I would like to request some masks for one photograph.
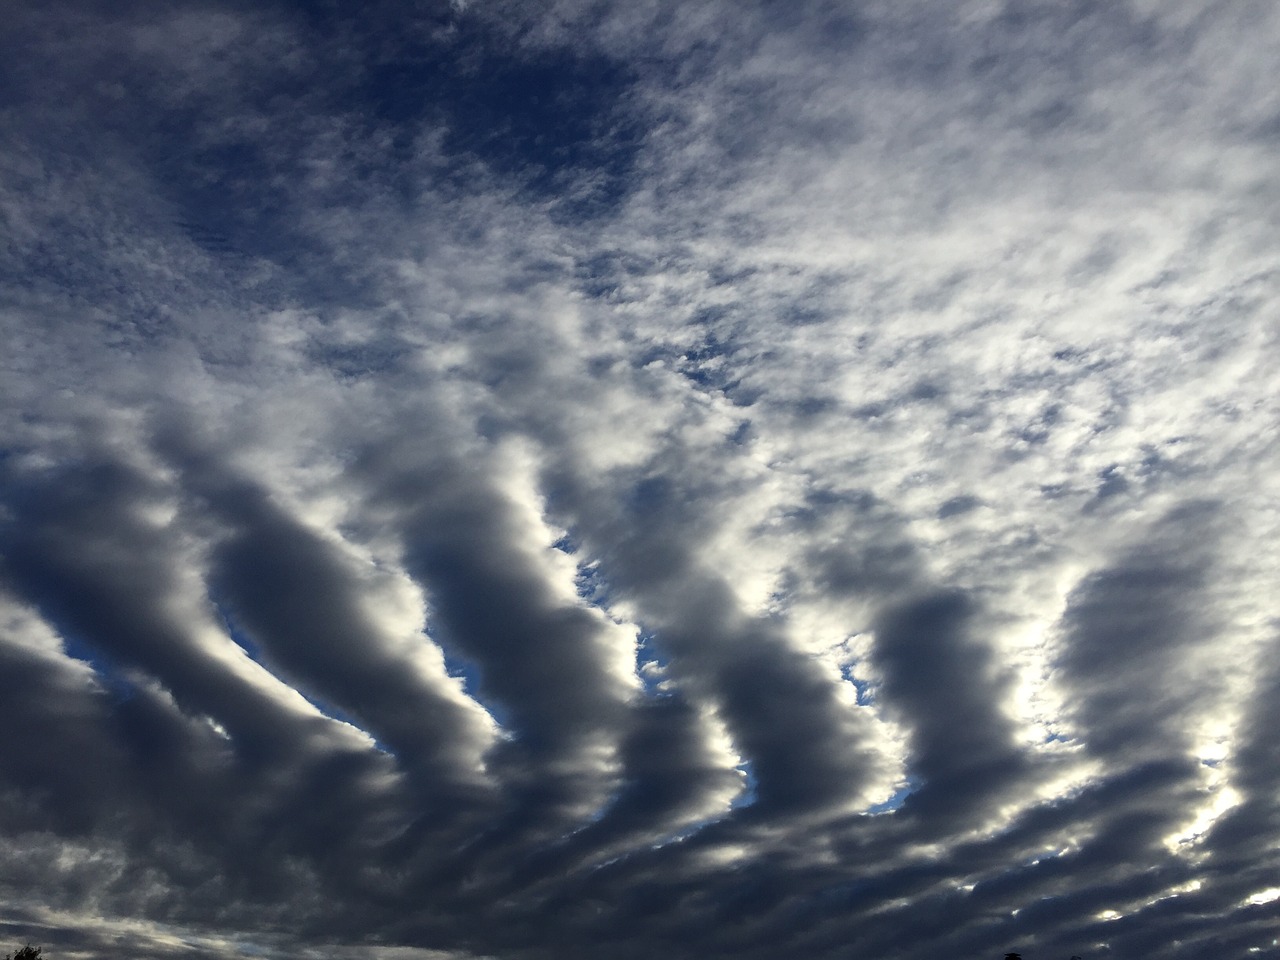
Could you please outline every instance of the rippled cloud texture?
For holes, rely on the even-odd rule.
[[[1129,957],[1280,956],[1280,616],[1280,389],[1280,8],[1268,0],[734,2],[100,3],[8,6],[2,35],[0,601],[0,935],[60,957],[364,956],[375,960],[745,958]]]

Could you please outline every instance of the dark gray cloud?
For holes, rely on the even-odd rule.
[[[374,960],[832,956],[1275,956],[1278,704],[1276,645],[1277,200],[1273,156],[1280,22],[1264,2],[811,4],[433,0],[417,4],[74,4],[10,10],[0,49],[0,665],[0,934],[58,957],[362,956]]]
[[[1113,565],[1086,576],[1069,597],[1062,624],[1068,634],[1059,665],[1089,750],[1101,755],[1182,754],[1188,747],[1186,736],[1194,731],[1194,717],[1199,701],[1212,697],[1217,678],[1202,646],[1222,628],[1210,620],[1214,608],[1207,581],[1214,568],[1213,504],[1186,504],[1158,521],[1156,532]]]
[[[882,697],[898,711],[911,733],[911,772],[923,785],[905,802],[903,814],[939,811],[963,813],[977,804],[990,805],[1016,781],[1026,762],[1015,747],[1013,725],[1004,711],[1009,697],[1009,683],[995,673],[990,650],[970,635],[975,617],[971,601],[961,594],[945,593],[911,600],[889,611],[876,626],[875,662],[883,676]]]

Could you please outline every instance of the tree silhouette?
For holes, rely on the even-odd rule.
[[[6,956],[3,960],[41,960],[42,949],[38,947],[32,947],[29,943],[11,956]]]

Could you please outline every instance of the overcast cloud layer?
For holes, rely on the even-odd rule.
[[[53,960],[102,956],[557,960],[1000,957],[1280,958],[1280,310],[1280,8],[1270,0],[869,0],[840,3],[471,0],[361,3],[19,3],[4,6],[0,71],[0,944],[42,943]]]

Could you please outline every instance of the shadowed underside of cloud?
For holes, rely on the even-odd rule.
[[[415,4],[66,4],[13,11],[0,47],[0,678],[0,934],[85,959],[127,946],[138,955],[414,958],[990,956],[1276,956],[1280,685],[1276,672],[1278,338],[1277,13],[1263,2],[814,4],[458,0]]]

